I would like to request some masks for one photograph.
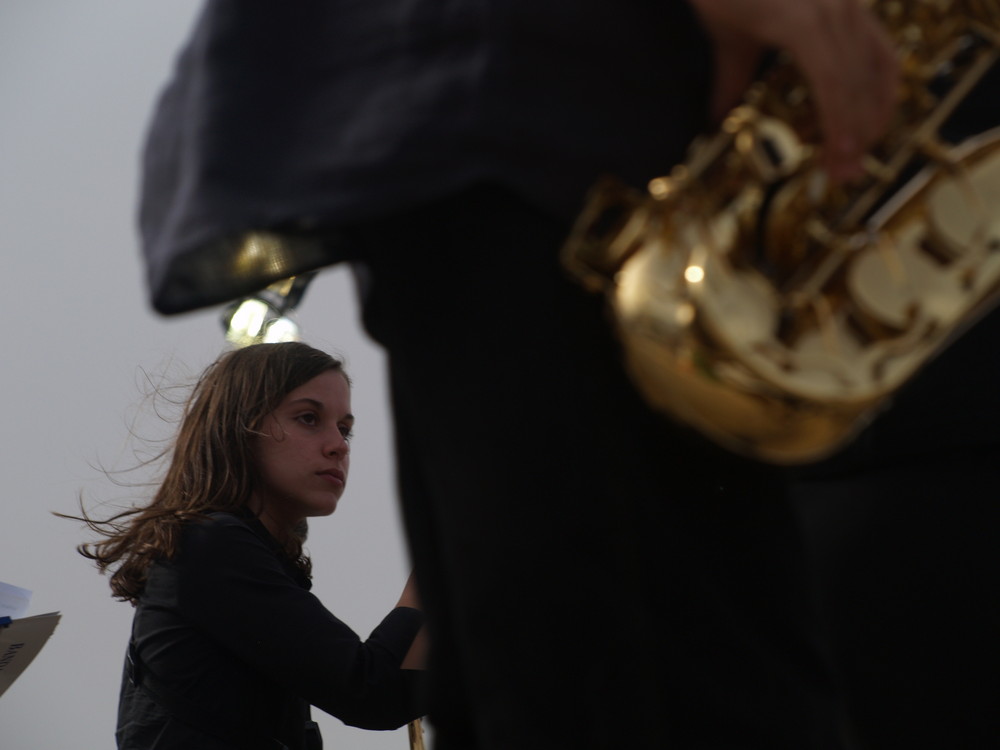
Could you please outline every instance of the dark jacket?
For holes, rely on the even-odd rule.
[[[258,520],[220,513],[186,528],[175,559],[154,564],[135,614],[132,645],[123,680],[117,735],[121,750],[250,748],[304,748],[310,703],[351,725],[371,729],[394,729],[425,713],[417,695],[420,673],[399,668],[422,621],[422,613],[405,607],[393,610],[364,642],[309,593],[310,581],[295,567]]]
[[[710,71],[709,47],[685,0],[577,0],[570,2],[395,0],[278,3],[209,0],[187,42],[154,113],[144,154],[140,225],[153,306],[162,313],[175,313],[240,297],[278,279],[345,258],[335,231],[345,224],[370,220],[489,181],[510,188],[546,210],[567,219],[579,212],[585,191],[605,173],[639,186],[671,169],[704,123]],[[241,234],[252,229],[278,229],[287,238],[278,253],[240,245]],[[290,234],[305,238],[298,244],[286,240]]]

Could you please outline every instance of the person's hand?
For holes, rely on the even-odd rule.
[[[895,105],[899,75],[897,59],[884,28],[860,0],[689,0],[715,44],[716,75],[712,113],[719,118],[737,102],[751,82],[764,48],[784,49],[802,70],[814,94],[824,141],[824,165],[831,178],[840,183],[861,176],[861,157],[886,130]]]
[[[416,582],[415,574],[411,571],[396,606],[399,607],[408,607],[416,609],[422,609],[420,602],[419,594]]]

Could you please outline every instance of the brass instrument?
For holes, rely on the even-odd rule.
[[[300,340],[299,326],[292,317],[295,309],[300,303],[309,284],[316,275],[316,270],[276,281],[251,295],[235,300],[223,311],[221,320],[227,341],[236,347],[242,347],[260,343],[271,343]]]
[[[407,727],[409,744],[411,750],[425,750],[425,744],[423,738],[423,731],[422,720],[419,718],[408,723]]]
[[[685,163],[650,183],[646,194],[610,181],[595,187],[564,250],[564,263],[588,288],[606,293],[631,376],[649,403],[735,451],[773,463],[794,464],[823,458],[847,443],[911,376],[1000,299],[1000,128],[965,136],[957,143],[944,142],[939,129],[997,59],[1000,48],[1000,3],[996,0],[896,0],[870,4],[894,39],[904,77],[892,130],[866,157],[864,180],[847,188],[830,185],[819,164],[814,113],[806,84],[790,62],[781,58],[728,116],[717,134],[693,143]]]

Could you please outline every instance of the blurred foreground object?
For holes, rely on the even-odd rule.
[[[222,317],[226,340],[235,346],[242,347],[258,343],[274,343],[300,340],[300,330],[291,315],[300,302],[308,285],[316,273],[312,272],[281,280],[249,296],[236,301],[227,307]]]
[[[966,133],[949,143],[940,130],[997,60],[1000,43],[1000,4],[995,0],[883,1],[870,4],[893,38],[904,79],[892,127],[865,159],[865,178],[849,187],[833,185],[822,170],[814,103],[803,78],[787,59],[779,59],[725,120],[718,134],[693,143],[686,162],[650,184],[648,195],[609,181],[596,187],[564,250],[565,263],[587,287],[607,294],[633,380],[652,406],[692,426],[732,451],[777,464],[805,463],[826,457],[847,443],[923,365],[996,304],[1000,280],[1000,129]]]

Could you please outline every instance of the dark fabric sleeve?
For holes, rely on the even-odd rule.
[[[194,626],[251,668],[347,724],[368,729],[394,729],[424,713],[415,695],[421,673],[399,668],[423,620],[420,611],[404,608],[393,610],[365,641],[324,607],[318,599],[297,583],[266,543],[249,528],[236,519],[217,520],[193,526],[187,531],[178,561],[178,607]]]
[[[151,303],[159,313],[174,314],[240,297],[281,278],[352,258],[362,251],[345,240],[342,229],[458,193],[481,183],[502,184],[567,220],[575,216],[586,191],[602,174],[613,174],[638,187],[669,170],[704,124],[711,71],[710,48],[687,3],[679,0],[575,0],[570,4],[500,0],[368,0],[349,2],[254,3],[237,0],[209,0],[179,55],[175,69],[154,110],[143,153],[139,221]],[[277,232],[282,240],[267,252],[245,241],[249,232]]]

